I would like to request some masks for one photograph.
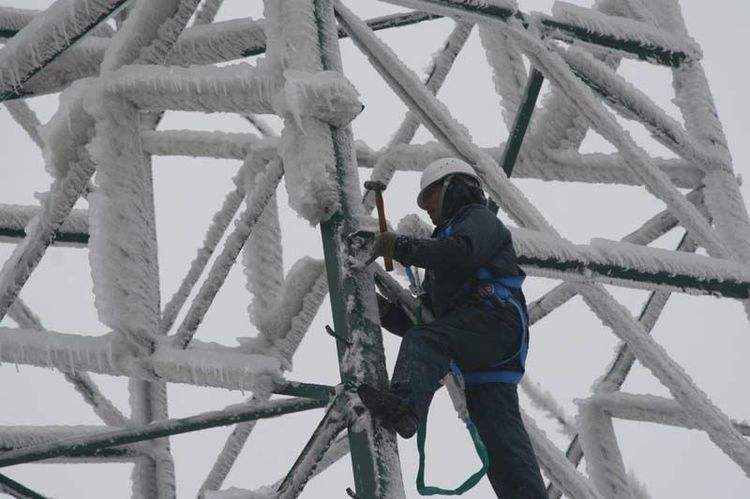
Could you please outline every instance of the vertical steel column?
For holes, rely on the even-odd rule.
[[[368,383],[382,387],[388,382],[381,332],[379,327],[372,270],[353,270],[348,267],[346,236],[358,228],[356,215],[363,213],[351,127],[347,127],[331,129],[342,208],[321,226],[334,326],[338,335],[351,340],[351,344],[337,342],[340,371],[344,383]],[[384,430],[375,420],[356,428],[349,426],[349,435],[355,483],[358,497],[364,499],[404,497],[395,433]],[[342,72],[338,40],[338,27],[334,20],[333,0],[313,0],[319,36],[322,68]]]

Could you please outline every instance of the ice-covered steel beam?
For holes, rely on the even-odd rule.
[[[651,133],[654,138],[677,155],[703,169],[715,168],[730,169],[723,155],[712,154],[708,149],[698,145],[675,119],[670,117],[643,92],[627,81],[608,66],[596,59],[590,54],[576,47],[571,47],[567,50],[557,50],[559,54],[571,68],[575,74],[625,118],[635,120],[643,124]]]
[[[744,265],[732,261],[682,253],[623,242],[594,239],[591,245],[577,245],[566,242],[556,237],[518,228],[512,228],[515,249],[521,266],[531,275],[562,278],[568,280],[590,280],[646,289],[658,289],[701,294],[713,294],[736,298],[747,298],[750,290],[750,274]]]
[[[205,65],[235,60],[264,53],[266,49],[266,42],[264,30],[264,20],[239,19],[214,23],[203,26],[194,26],[184,31],[167,59],[167,64],[180,66]],[[36,96],[60,91],[78,79],[97,75],[106,49],[111,41],[105,37],[89,36],[68,49],[36,75],[28,80],[21,91],[7,99],[30,96]],[[394,28],[440,18],[441,16],[420,12],[409,12],[370,19],[367,23],[375,30]],[[340,31],[339,36],[346,36]]]
[[[59,369],[64,372],[84,371],[115,376],[124,376],[138,379],[234,389],[261,390],[283,389],[287,383],[282,379],[279,360],[266,356],[240,353],[231,348],[212,345],[195,345],[185,350],[162,346],[147,358],[140,357],[116,334],[112,333],[102,336],[89,336],[19,328],[4,328],[0,329],[0,362]]]
[[[258,175],[256,184],[248,195],[247,209],[240,215],[238,223],[232,232],[227,238],[221,253],[214,262],[206,279],[190,307],[185,318],[176,332],[171,338],[172,343],[179,348],[186,348],[192,339],[197,329],[233,265],[268,203],[274,194],[283,174],[281,160],[277,158],[269,162],[264,172]]]
[[[154,422],[143,426],[109,431],[94,435],[70,438],[55,442],[41,444],[0,454],[0,467],[38,461],[65,455],[72,455],[91,452],[101,449],[195,431],[229,425],[248,420],[273,418],[286,414],[325,407],[326,401],[293,398],[271,401],[259,404],[240,404],[217,411],[212,411],[188,417]]]
[[[693,41],[687,38],[665,34],[642,22],[612,17],[589,9],[574,10],[576,7],[563,2],[557,2],[554,16],[538,14],[531,16],[517,10],[514,3],[506,0],[491,2],[467,2],[463,0],[383,0],[390,3],[437,14],[470,20],[476,22],[518,19],[527,27],[538,22],[546,34],[553,38],[568,42],[576,40],[594,44],[618,51],[631,57],[671,66],[677,66],[685,61],[698,60],[701,56],[700,48]]]
[[[0,426],[0,453],[21,449],[31,446],[54,442],[64,439],[102,434],[113,430],[112,426],[86,426],[82,425],[70,426]],[[89,453],[60,456],[54,461],[64,463],[91,463],[114,462],[131,462],[134,458],[143,456],[143,448],[139,448],[135,445],[126,445],[121,447],[106,449],[100,449]]]
[[[43,14],[44,11],[31,9],[23,9],[11,7],[0,7],[0,39],[5,38],[11,38],[27,25],[38,15]],[[103,37],[110,38],[114,33],[112,27],[105,23],[100,23],[90,30],[89,35],[92,37]]]
[[[687,61],[699,60],[702,56],[700,47],[691,39],[666,32],[643,22],[617,16],[611,16],[595,10],[573,5],[567,2],[557,1],[553,6],[553,16],[539,15],[539,23],[545,28],[542,32],[563,41],[583,41],[615,50],[642,60],[675,67]]]
[[[426,88],[435,93],[441,88],[458,55],[464,46],[473,28],[472,24],[458,22],[455,26],[438,53],[434,54],[427,72],[428,75],[424,82]],[[408,110],[402,122],[384,149],[386,153],[397,146],[410,143],[413,139],[420,125],[420,121],[418,115]],[[385,161],[377,161],[373,164],[370,180],[383,182],[387,185],[392,179],[396,166],[393,162]],[[367,214],[375,208],[375,197],[372,191],[367,190],[363,202]],[[387,154],[379,156],[386,159]]]
[[[276,492],[278,499],[292,499],[298,497],[307,482],[312,476],[318,464],[324,457],[328,449],[334,440],[347,426],[351,418],[349,403],[349,393],[341,393],[332,400],[326,413],[290,470],[277,488]],[[365,413],[364,407],[359,406],[359,412]]]
[[[242,63],[236,65],[221,67],[193,67],[189,68],[156,66],[152,65],[140,66],[130,66],[122,68],[105,81],[106,91],[125,99],[144,111],[178,110],[183,111],[224,112],[274,114],[273,98],[280,89],[278,81],[264,71],[258,70],[248,64]]]
[[[17,97],[27,81],[68,48],[124,4],[128,0],[57,0],[54,4],[24,27],[0,49],[0,100]]]
[[[650,422],[689,429],[700,429],[686,412],[682,406],[674,400],[654,395],[612,392],[610,393],[595,393],[587,400],[596,405],[611,416],[617,418],[635,421]],[[732,420],[734,426],[744,437],[750,437],[750,424]]]
[[[144,151],[151,155],[160,156],[177,156],[208,157],[226,159],[244,160],[251,152],[258,151],[265,155],[275,154],[278,144],[278,139],[274,138],[259,139],[256,135],[249,133],[212,132],[189,130],[164,130],[162,131],[144,131],[141,135],[143,142]]]
[[[616,153],[608,154],[599,153],[583,154],[576,151],[557,150],[547,151],[544,158],[525,159],[523,155],[519,157],[512,175],[517,178],[531,178],[552,181],[621,184],[637,186],[644,185],[642,181],[627,165],[621,155]],[[151,154],[165,156],[173,155],[243,160],[256,146],[263,150],[267,147],[276,147],[274,139],[259,140],[254,134],[246,133],[211,132],[187,130],[171,130],[167,131],[148,131],[143,133],[144,148]],[[418,144],[400,144],[374,151],[362,142],[355,143],[358,166],[364,168],[374,168],[381,162],[381,167],[399,171],[422,171],[430,161],[452,154],[448,148],[437,142]],[[679,188],[694,189],[701,185],[704,172],[692,163],[678,158],[670,159],[651,157],[650,162],[668,176],[673,184]],[[497,161],[501,161],[505,143],[498,148],[492,147],[481,149]]]
[[[19,239],[26,238],[26,227],[32,219],[40,213],[41,208],[37,206],[8,205],[3,203],[0,207],[0,242],[8,242],[17,243]],[[54,234],[52,244],[58,246],[65,246],[84,247],[87,243],[89,238],[88,227],[88,215],[87,210],[75,209]]]

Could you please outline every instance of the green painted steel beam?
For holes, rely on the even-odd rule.
[[[665,48],[647,44],[635,39],[624,39],[590,31],[583,27],[563,23],[550,18],[542,18],[541,24],[552,31],[552,37],[567,41],[577,40],[628,53],[635,55],[638,59],[678,68],[688,57],[687,53],[668,50]]]
[[[52,246],[56,243],[61,243],[78,244],[84,246],[88,244],[89,238],[89,233],[57,231],[53,237]],[[23,239],[27,236],[25,230],[21,229],[5,227],[0,227],[0,242],[3,238],[12,239]]]
[[[349,386],[366,383],[379,387],[387,387],[388,381],[381,333],[378,321],[372,269],[353,269],[349,267],[349,249],[346,237],[358,229],[357,215],[362,212],[360,185],[355,159],[351,126],[340,128],[330,127],[336,163],[336,178],[339,188],[341,207],[331,218],[321,224],[321,230],[333,319],[333,327],[337,335],[347,340],[336,342],[342,381]],[[348,431],[356,492],[361,499],[376,499],[380,497],[404,496],[395,432],[384,429],[376,420]],[[319,39],[322,69],[342,72],[338,38],[339,30],[335,20],[333,0],[313,0]]]
[[[46,497],[13,480],[5,475],[0,474],[0,492],[5,492],[17,498],[30,499],[46,499]]]
[[[523,94],[521,104],[515,115],[513,124],[507,141],[501,157],[500,164],[507,177],[511,177],[516,162],[535,108],[544,79],[543,74],[537,69],[532,67],[531,72],[526,84]],[[499,210],[498,205],[491,199],[488,204],[488,208],[496,215]]]
[[[272,391],[276,394],[320,400],[329,400],[335,393],[335,387],[326,385],[315,384],[291,381],[283,387]]]
[[[154,422],[138,427],[114,430],[94,435],[70,438],[54,442],[30,446],[0,454],[0,467],[8,466],[63,456],[73,456],[94,452],[100,449],[164,437],[253,420],[271,418],[286,414],[325,407],[327,401],[323,400],[292,398],[253,404],[241,404],[229,407],[219,411],[212,411],[188,417]]]
[[[348,394],[340,393],[331,403],[324,416],[288,473],[278,486],[277,493],[279,499],[295,498],[300,494],[304,486],[312,476],[317,465],[323,458],[327,450],[339,434],[346,428],[350,418],[347,411]]]
[[[639,270],[616,265],[610,265],[591,262],[583,262],[575,260],[565,261],[553,259],[543,259],[521,255],[517,255],[519,265],[574,274],[589,278],[599,276],[621,281],[641,282],[678,288],[688,293],[708,294],[737,299],[747,299],[750,295],[750,283],[741,281],[722,281],[715,279],[699,279],[693,276],[663,272],[644,272]]]

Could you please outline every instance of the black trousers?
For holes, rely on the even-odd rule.
[[[429,324],[411,327],[403,337],[391,383],[391,391],[403,399],[412,409],[423,425],[426,419],[430,403],[443,377],[448,373],[452,359],[465,372],[485,369],[511,356],[518,351],[521,339],[520,322],[512,305],[502,306],[479,305],[475,307],[457,309]],[[547,497],[536,458],[520,415],[516,384],[488,383],[466,388],[468,410],[488,451],[490,462],[488,477],[498,498],[507,499],[542,499]]]

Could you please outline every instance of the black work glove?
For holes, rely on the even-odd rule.
[[[385,232],[376,234],[370,256],[371,261],[374,261],[376,258],[381,256],[393,259],[395,251],[396,241],[398,234],[391,232]]]

